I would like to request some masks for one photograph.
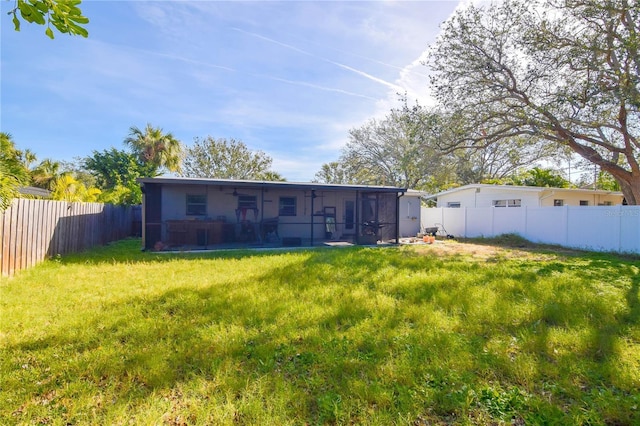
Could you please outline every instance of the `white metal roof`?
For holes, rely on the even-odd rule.
[[[286,188],[308,190],[349,190],[360,191],[383,192],[395,192],[406,193],[408,189],[399,187],[387,186],[361,185],[331,184],[307,182],[256,181],[252,180],[217,179],[199,178],[170,177],[158,177],[154,178],[138,178],[137,181],[143,184],[171,184],[182,185],[186,184],[193,185],[211,185],[242,188],[252,187],[275,188]]]
[[[611,195],[617,195],[622,196],[623,194],[618,191],[596,190],[592,189],[574,188],[539,187],[531,186],[503,185],[481,184],[469,184],[444,191],[434,194],[424,196],[423,198],[428,199],[436,198],[443,195],[446,195],[471,189],[486,188],[497,190],[529,192],[560,191],[588,194]]]

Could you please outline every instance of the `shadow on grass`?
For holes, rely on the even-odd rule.
[[[256,277],[233,286],[213,284],[204,288],[174,288],[152,298],[133,297],[106,306],[62,330],[6,348],[15,358],[67,357],[41,369],[39,378],[19,364],[13,365],[12,381],[33,383],[19,404],[29,404],[35,397],[68,388],[70,393],[34,410],[47,411],[73,397],[73,389],[84,385],[92,395],[108,393],[130,417],[149,398],[167,393],[177,386],[198,380],[208,383],[208,404],[234,406],[247,424],[258,420],[242,402],[253,398],[266,412],[278,403],[285,417],[299,423],[368,422],[371,411],[391,422],[400,422],[399,413],[405,413],[409,420],[463,421],[472,412],[494,421],[521,419],[533,421],[551,417],[568,422],[588,404],[592,405],[591,421],[608,422],[640,420],[629,404],[610,414],[590,399],[588,392],[605,389],[624,397],[629,395],[615,386],[616,367],[603,370],[597,364],[616,357],[616,341],[626,338],[629,325],[637,325],[640,313],[638,294],[640,279],[637,266],[604,259],[588,260],[578,265],[557,261],[503,269],[457,257],[453,260],[420,256],[409,250],[352,248],[311,250],[306,256],[280,267],[268,267]],[[66,257],[62,263],[107,262],[163,262],[175,255],[131,254],[114,246],[97,255]],[[621,315],[597,295],[598,287],[614,274],[632,279],[625,296],[627,312]],[[595,334],[580,354],[553,351],[555,331],[591,329]],[[189,253],[197,258],[220,258],[269,257],[283,252]],[[540,282],[545,278],[568,273],[575,282]],[[478,297],[493,292],[499,294],[491,303]],[[554,394],[546,394],[545,384],[558,386]],[[109,407],[93,407],[98,417]],[[613,400],[601,399],[598,404],[609,405]],[[532,370],[523,373],[518,370],[528,365]],[[570,286],[581,285],[580,291],[571,291]],[[576,372],[582,381],[575,384]],[[516,313],[523,305],[526,313]]]
[[[640,273],[636,272],[632,277],[632,283],[626,295],[626,301],[629,308],[629,312],[627,316],[627,322],[631,324],[636,324],[640,323]]]

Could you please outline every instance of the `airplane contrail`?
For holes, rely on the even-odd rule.
[[[256,33],[250,32],[234,27],[233,30],[267,41],[301,53],[324,61],[364,77],[370,80],[381,84],[398,91],[404,90],[403,88],[393,83],[388,82],[365,72],[346,65],[309,52],[299,48],[261,35]]]
[[[219,65],[192,59],[177,55],[164,53],[127,46],[129,49],[173,60],[211,68],[220,69],[231,72],[282,82],[288,84],[308,87],[319,90],[344,94],[345,95],[363,98],[372,100],[376,100],[375,98],[341,89],[309,83],[307,82],[291,80],[262,74],[248,72],[221,65]],[[302,51],[300,52],[314,56],[306,52]]]

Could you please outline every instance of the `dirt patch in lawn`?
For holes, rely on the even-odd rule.
[[[545,260],[556,259],[560,256],[569,256],[578,254],[578,251],[567,249],[560,247],[553,247],[537,245],[524,240],[510,243],[508,242],[491,242],[468,240],[444,239],[440,239],[431,244],[416,244],[415,246],[418,251],[425,254],[449,256],[464,255],[482,261],[495,261],[501,259],[512,259],[519,258],[531,260]]]

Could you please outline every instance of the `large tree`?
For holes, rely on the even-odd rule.
[[[528,136],[542,139],[555,146],[566,146],[618,180],[628,204],[640,204],[640,58],[638,49],[640,36],[640,2],[623,0],[504,0],[485,7],[470,6],[456,13],[443,27],[443,31],[427,62],[434,73],[432,81],[438,101],[465,124],[463,135],[456,141],[459,146],[485,146],[515,137]]]
[[[408,188],[425,189],[430,188],[434,182],[443,180],[451,172],[446,158],[438,149],[435,139],[437,126],[433,125],[439,118],[426,110],[421,110],[421,122],[419,126],[401,110],[392,110],[386,117],[380,120],[373,119],[358,128],[350,129],[349,140],[343,150],[340,161],[347,172],[347,177],[355,183],[399,186]]]
[[[130,147],[141,163],[147,164],[156,168],[158,174],[161,170],[165,169],[171,172],[176,172],[180,170],[182,147],[181,143],[170,133],[164,133],[162,129],[158,127],[154,127],[148,123],[143,131],[135,126],[131,126],[128,137],[123,141]]]
[[[243,142],[233,139],[228,140],[223,138],[217,139],[209,136],[203,139],[195,138],[192,146],[186,148],[180,176],[188,177],[230,179],[283,181],[284,179],[277,173],[270,170],[273,159],[262,151],[251,151]]]
[[[460,120],[446,113],[417,105],[409,106],[405,101],[402,108],[393,110],[383,120],[372,120],[361,127],[350,130],[350,138],[338,161],[321,165],[322,169],[316,175],[316,180],[331,183],[388,184],[436,192],[456,185],[504,179],[520,169],[548,156],[549,152],[536,144],[531,144],[523,138],[511,141],[503,141],[489,146],[466,148],[454,144],[460,127]]]
[[[320,170],[315,174],[314,181],[319,183],[342,184],[352,184],[357,183],[357,177],[353,175],[353,171],[342,161],[333,161],[322,165]]]

